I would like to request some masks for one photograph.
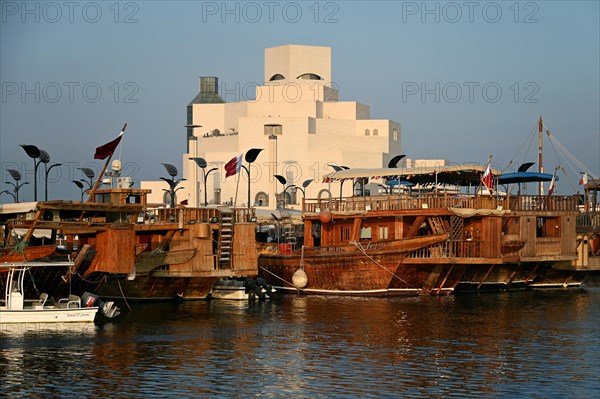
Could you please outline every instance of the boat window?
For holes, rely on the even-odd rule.
[[[388,238],[388,234],[389,228],[386,226],[380,226],[379,229],[379,239],[382,240],[387,240]]]
[[[360,231],[360,239],[363,240],[370,240],[372,236],[371,231],[371,227],[362,227]]]
[[[342,227],[341,228],[341,241],[346,242],[350,241],[350,234],[351,230],[350,227],[344,226]]]
[[[549,218],[542,217],[538,217],[536,225],[536,237],[560,237],[560,218],[554,217],[547,217]]]

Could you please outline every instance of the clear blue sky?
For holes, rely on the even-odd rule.
[[[412,158],[443,158],[453,162],[485,162],[491,153],[498,168],[513,162],[535,161],[535,142],[527,155],[528,139],[541,113],[548,128],[593,173],[600,176],[600,10],[598,1],[473,2],[349,1],[301,2],[285,1],[259,2],[129,1],[35,2],[1,1],[0,42],[0,140],[1,190],[8,189],[6,168],[17,167],[31,182],[33,164],[18,144],[35,144],[49,152],[53,161],[64,164],[50,189],[51,198],[78,198],[79,191],[70,181],[82,177],[75,167],[101,165],[93,160],[94,148],[116,137],[124,122],[130,123],[122,145],[122,159],[135,180],[154,180],[165,174],[160,162],[172,163],[181,169],[181,154],[185,152],[186,105],[198,93],[198,76],[217,76],[228,92],[222,94],[229,101],[247,99],[241,88],[263,81],[264,48],[287,44],[323,45],[332,47],[333,80],[339,88],[340,100],[354,100],[370,105],[372,118],[388,118],[402,123],[402,151]],[[546,141],[545,170],[552,170],[557,163],[553,148]],[[578,183],[561,179],[557,193],[569,194]],[[32,200],[31,185],[22,189],[21,199]],[[11,198],[3,195],[0,202]]]

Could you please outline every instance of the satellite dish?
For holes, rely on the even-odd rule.
[[[115,160],[112,162],[111,169],[116,172],[120,172],[122,169],[122,164],[120,160]]]

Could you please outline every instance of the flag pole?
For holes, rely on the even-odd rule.
[[[234,202],[234,209],[236,208],[237,204],[237,199],[239,188],[239,183],[241,179],[241,172],[240,172],[238,173],[237,174],[237,179],[236,190]]]
[[[90,190],[88,198],[86,202],[91,202],[99,185],[110,162],[114,153],[114,149],[107,158],[106,162],[95,183],[91,190]],[[127,126],[126,122],[123,127],[119,136],[123,135]]]

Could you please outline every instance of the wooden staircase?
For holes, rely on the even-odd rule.
[[[444,234],[448,233],[448,230],[442,218],[438,216],[429,216],[428,219],[429,225],[431,229],[434,234]]]
[[[287,244],[291,244],[294,249],[296,244],[297,240],[295,233],[295,227],[292,220],[290,213],[288,209],[282,208],[284,209],[280,209],[280,214],[282,218],[281,221],[283,229],[284,241]]]
[[[234,213],[232,209],[224,207],[219,209],[221,214],[220,223],[218,249],[218,265],[219,269],[231,269],[232,267],[233,250],[234,228]]]

